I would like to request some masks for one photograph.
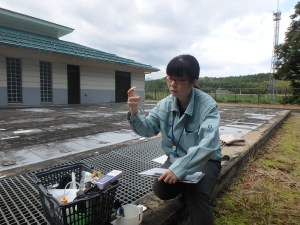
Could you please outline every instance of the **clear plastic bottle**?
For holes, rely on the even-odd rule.
[[[146,116],[146,111],[145,113],[143,102],[142,104],[140,100],[139,102],[138,107],[139,112],[140,110],[140,115],[142,116]],[[136,89],[135,89],[133,93],[134,97],[139,97],[140,95]]]

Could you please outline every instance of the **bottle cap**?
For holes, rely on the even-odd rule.
[[[61,199],[61,202],[64,203],[68,203],[68,199],[64,197],[64,198]]]

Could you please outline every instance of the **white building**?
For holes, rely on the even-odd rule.
[[[132,86],[137,86],[140,93],[144,101],[145,73],[157,72],[160,69],[144,64],[140,63],[108,53],[74,43],[61,40],[59,38],[73,31],[73,29],[46,21],[4,9],[0,7],[0,106],[17,105],[86,104],[93,104],[107,102],[123,102],[127,101],[127,91]]]

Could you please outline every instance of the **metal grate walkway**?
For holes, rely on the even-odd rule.
[[[123,171],[123,176],[120,180],[121,186],[117,189],[116,198],[120,200],[123,204],[131,203],[142,197],[152,191],[152,187],[153,179],[136,175],[142,171],[161,166],[161,164],[151,161],[154,159],[163,155],[164,153],[161,147],[161,138],[157,138],[149,141],[140,143],[130,146],[124,147],[94,156],[68,163],[71,164],[79,162],[83,162],[88,165],[105,174],[114,169]],[[14,177],[0,180],[0,225],[24,225],[47,224],[47,221],[44,216],[38,193],[35,187],[31,173]]]

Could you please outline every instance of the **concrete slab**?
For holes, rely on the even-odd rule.
[[[59,158],[68,156],[100,148],[105,146],[114,145],[123,142],[135,139],[140,137],[130,130],[117,130],[119,131],[101,133],[94,135],[90,135],[83,138],[76,138],[63,141],[59,142],[55,142],[34,146],[26,147],[26,150],[22,150],[24,149],[13,151],[23,155],[21,159],[15,159],[15,155],[12,155],[7,152],[2,152],[2,159],[0,167],[0,171],[5,172],[8,167],[10,169],[23,166],[29,166],[35,163]],[[6,166],[2,165],[8,162],[15,162],[12,164]]]
[[[94,149],[110,145],[112,144],[107,141],[100,141],[96,139],[91,138],[87,138],[87,137],[85,138],[79,138],[74,141],[74,143],[75,143],[82,146],[90,149]]]
[[[250,116],[246,118],[251,118],[263,120],[269,120],[276,115],[271,115],[257,114],[246,113],[245,114]]]
[[[92,113],[87,114],[86,112],[86,114],[82,114],[76,113],[77,114],[72,114],[72,116],[79,118],[87,118],[102,117],[109,117],[114,115],[115,114],[103,113],[96,113],[90,114]]]
[[[53,110],[52,110],[45,108],[28,108],[26,109],[19,109],[17,110],[22,111],[31,112],[36,113],[34,112],[38,113],[42,112],[43,113],[51,113],[55,111]]]
[[[6,175],[7,174],[2,174],[1,171],[4,171],[8,169],[14,169],[18,167],[26,166],[34,164],[43,161],[40,157],[36,155],[29,150],[25,149],[22,149],[17,151],[11,152],[6,152],[1,154],[0,161],[0,170],[1,175],[0,176]],[[14,163],[8,166],[5,166],[6,163],[8,163],[10,162]]]
[[[19,163],[20,167],[14,171],[9,166],[2,168],[0,175],[15,175],[15,173],[22,173],[22,168],[26,171],[32,171],[40,168],[34,162],[43,162],[48,161],[49,164],[57,162],[66,162],[68,158],[72,155],[72,160],[105,148],[112,149],[114,145],[124,144],[134,140],[139,141],[145,141],[131,131],[124,115],[128,112],[128,107],[126,103],[121,103],[117,104],[83,105],[56,106],[33,108],[0,108],[0,123],[1,127],[0,136],[0,148],[5,154],[8,152],[16,152],[29,148],[31,153],[40,159],[37,161],[32,161],[23,159],[24,163]],[[253,130],[257,129],[277,114],[276,110],[266,109],[230,107],[220,107],[221,115],[220,133],[233,134],[238,137],[242,137]],[[155,103],[143,103],[144,111],[149,112]],[[13,161],[14,154],[11,154],[12,159],[7,161]],[[48,145],[54,145],[51,147],[43,148]],[[12,171],[9,173],[5,174],[5,171]],[[51,117],[45,117],[45,115],[51,115]],[[38,163],[41,167],[44,164]],[[24,166],[28,162],[27,167]]]
[[[248,133],[252,131],[252,129],[246,129],[236,128],[228,126],[220,126],[219,129],[220,135],[225,134],[232,134],[236,137],[242,138],[240,137],[242,137]]]
[[[238,128],[251,130],[255,129],[261,125],[263,124],[252,124],[254,125],[246,124],[239,124],[233,123],[231,124],[226,125],[226,127],[233,127]]]
[[[51,121],[59,119],[64,119],[62,118],[57,118],[52,117],[48,118],[28,118],[24,119],[10,120],[2,120],[0,121],[0,125],[17,124],[27,123],[34,122],[44,122]]]
[[[31,129],[29,130],[23,130],[13,131],[14,134],[26,134],[31,133],[42,132],[42,130],[38,129]]]
[[[71,141],[67,141],[69,142],[55,143],[52,145],[45,146],[45,145],[36,146],[29,148],[28,147],[29,151],[33,153],[42,159],[43,161],[48,160],[59,158],[63,156],[66,156],[74,154],[83,151],[91,150],[89,148],[78,144]]]

